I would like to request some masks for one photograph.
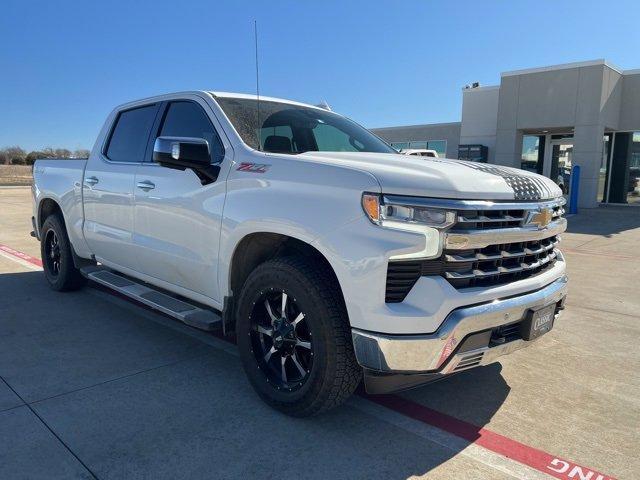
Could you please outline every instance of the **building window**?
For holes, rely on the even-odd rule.
[[[435,150],[438,154],[439,157],[446,157],[447,140],[426,140],[424,141],[416,141],[394,142],[390,143],[392,147],[399,151],[405,149],[426,149]]]
[[[608,184],[608,174],[610,166],[611,151],[612,143],[613,133],[606,133],[603,138],[603,146],[598,177],[598,201],[603,202],[607,201],[606,197]]]
[[[434,150],[438,153],[439,157],[446,157],[447,141],[445,140],[435,140],[433,141],[429,141],[428,144],[427,148],[433,150]]]
[[[536,173],[542,174],[545,136],[528,135],[524,135],[522,143],[521,162],[521,169]]]
[[[408,149],[409,147],[409,142],[392,142],[390,143],[393,148],[399,151],[404,149]]]
[[[616,132],[613,141],[613,153],[611,157],[610,166],[607,172],[606,199],[609,203],[624,203],[640,205],[640,132],[635,132]]]
[[[628,166],[629,177],[628,182],[628,188],[627,203],[631,203],[640,205],[640,132],[633,132],[632,134]]]

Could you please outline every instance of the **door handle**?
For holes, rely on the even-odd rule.
[[[86,182],[89,186],[93,186],[99,182],[99,180],[97,177],[93,176],[85,178],[85,184]]]
[[[147,191],[151,190],[155,188],[155,184],[147,180],[136,183],[138,184],[137,185],[137,188],[139,188],[145,191]]]

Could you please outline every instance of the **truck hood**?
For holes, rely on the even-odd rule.
[[[551,179],[519,169],[487,164],[440,158],[416,157],[400,154],[337,152],[307,152],[298,155],[302,159],[365,171],[375,176],[381,186],[383,193],[390,194],[444,198],[496,200],[537,200],[555,198],[563,194],[560,189]]]

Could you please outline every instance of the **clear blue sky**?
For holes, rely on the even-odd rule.
[[[472,81],[497,85],[501,71],[604,58],[624,69],[640,68],[640,6],[639,2],[529,1],[325,1],[240,1],[185,0],[67,1],[3,0],[0,5],[0,147],[17,144],[29,149],[45,147],[90,148],[106,114],[116,105],[132,99],[178,90],[199,89],[254,92],[253,20],[257,18],[260,38],[261,93],[315,103],[324,99],[336,110],[369,127],[452,121],[460,120],[461,86]]]

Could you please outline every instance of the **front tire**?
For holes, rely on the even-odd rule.
[[[301,257],[286,257],[266,262],[256,268],[248,277],[239,296],[236,327],[240,354],[245,371],[253,387],[262,399],[271,406],[289,415],[301,417],[318,414],[341,404],[351,395],[361,380],[362,372],[355,358],[346,310],[335,281],[324,266]]]
[[[79,270],[75,268],[71,246],[64,223],[58,215],[54,214],[48,217],[43,224],[41,231],[41,256],[46,280],[50,287],[56,291],[70,291],[80,289],[86,284],[86,280],[82,275]]]

